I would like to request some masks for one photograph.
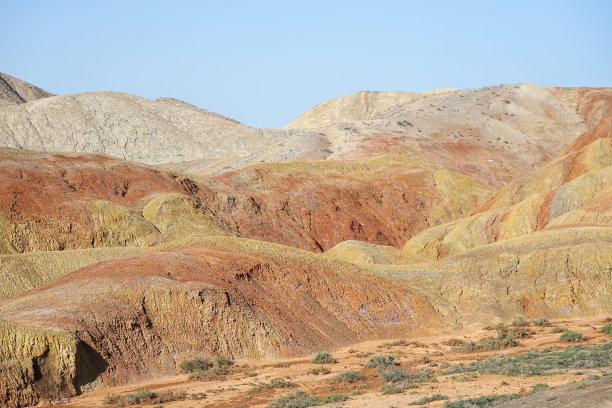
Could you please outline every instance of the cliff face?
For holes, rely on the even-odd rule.
[[[79,342],[75,337],[64,331],[20,324],[0,319],[0,385],[0,405],[7,407],[17,407],[36,404],[40,399],[56,399],[74,395],[78,389],[76,382],[77,376],[77,363],[79,347]]]

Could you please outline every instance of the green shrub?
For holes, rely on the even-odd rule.
[[[366,367],[372,368],[385,367],[389,367],[394,366],[397,364],[393,355],[389,355],[385,356],[381,354],[382,355],[375,356],[370,358],[368,362],[366,363]]]
[[[144,388],[139,391],[135,393],[130,393],[125,396],[125,402],[128,404],[138,404],[136,403],[151,401],[155,396],[155,394],[147,388]]]
[[[297,384],[289,381],[286,381],[280,378],[276,378],[271,380],[269,384],[261,384],[254,387],[249,390],[248,393],[259,393],[271,389],[277,389],[286,388],[297,387]]]
[[[184,360],[179,364],[179,368],[180,368],[182,372],[191,373],[197,370],[203,371],[209,369],[214,365],[206,358],[195,357],[190,359]]]
[[[225,367],[213,367],[215,368],[210,368],[206,370],[196,370],[190,374],[189,379],[193,380],[208,381],[216,380],[220,380],[224,379],[229,372]]]
[[[505,394],[503,395],[483,396],[475,398],[470,398],[463,400],[459,400],[452,402],[448,401],[444,403],[443,408],[465,408],[486,407],[491,406],[495,402],[507,401],[521,397],[519,394]]]
[[[342,373],[335,377],[335,380],[340,381],[352,383],[358,382],[363,380],[364,378],[362,374],[360,372],[356,371],[347,371]]]
[[[601,329],[602,332],[609,335],[612,335],[612,324],[606,324],[608,325],[604,325]]]
[[[332,371],[328,368],[323,366],[315,368],[313,368],[309,369],[307,373],[310,374],[318,375],[321,374],[328,374]]]
[[[105,396],[103,400],[103,403],[109,405],[116,405],[120,406],[123,402],[123,398],[119,395],[114,393],[110,393]]]
[[[584,389],[588,387],[588,384],[586,382],[582,381],[576,386],[576,389]]]
[[[311,360],[313,363],[326,364],[332,364],[337,363],[337,360],[328,352],[320,352],[315,355],[315,357]]]
[[[542,317],[532,321],[535,326],[542,327],[551,327],[551,323],[546,318]]]
[[[216,365],[220,367],[233,365],[234,363],[233,361],[226,358],[222,356],[217,356],[214,361]]]
[[[512,324],[510,325],[517,327],[528,327],[530,324],[530,322],[523,317],[522,316],[517,318],[512,322]]]
[[[345,395],[339,394],[333,394],[328,396],[327,396],[320,399],[320,404],[325,404],[335,402],[340,402],[345,401],[349,398]]]
[[[437,393],[430,396],[426,396],[416,401],[414,401],[408,404],[409,405],[424,405],[431,402],[450,399],[448,397],[448,396],[438,393]]]
[[[392,367],[386,366],[379,366],[377,369],[379,375],[384,381],[396,383],[409,378],[408,373],[402,368]]]
[[[575,342],[579,341],[583,338],[583,334],[575,331],[573,331],[569,330],[565,332],[559,337],[560,341],[569,342]]]
[[[539,383],[532,386],[531,394],[532,393],[534,393],[542,391],[549,388],[549,385],[544,383]]]
[[[402,393],[406,390],[407,386],[407,382],[403,382],[401,383],[396,383],[386,384],[382,386],[379,390],[383,395],[398,394]]]
[[[291,393],[280,397],[271,402],[268,406],[268,408],[306,408],[312,406],[316,406],[320,405],[319,399],[301,390],[297,390]]]

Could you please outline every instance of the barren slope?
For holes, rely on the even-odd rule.
[[[0,107],[24,103],[43,98],[49,97],[54,95],[29,83],[4,73],[0,73]]]
[[[467,90],[451,90],[421,94],[397,92],[365,92],[325,102],[297,121],[308,128],[279,130],[256,129],[175,99],[163,98],[154,101],[116,92],[93,92],[52,97],[0,109],[0,144],[4,146],[49,151],[98,153],[151,164],[164,164],[169,168],[200,176],[258,162],[315,159],[361,160],[388,153],[406,153],[439,169],[445,169],[469,175],[495,189],[551,159],[588,127],[577,110],[584,92],[571,88],[558,89],[522,84]]]
[[[74,272],[16,298],[0,303],[0,323],[9,330],[17,324],[23,326],[23,336],[0,336],[0,356],[8,356],[2,359],[0,376],[11,376],[3,379],[3,403],[12,406],[36,401],[41,397],[72,395],[88,383],[111,385],[173,372],[177,362],[190,354],[217,354],[240,358],[272,357],[311,353],[318,349],[348,344],[357,340],[422,330],[437,324],[436,314],[425,298],[406,286],[354,266],[290,247],[256,241],[233,238],[207,238],[172,244],[152,252],[101,262]]]
[[[403,156],[382,157],[365,162],[344,163],[328,161],[254,165],[218,176],[216,180],[205,178],[194,180],[182,175],[131,162],[94,155],[59,155],[9,149],[0,149],[0,248],[1,253],[121,246],[148,246],[195,233],[210,235],[236,235],[276,242],[316,251],[325,250],[344,240],[355,239],[399,247],[411,236],[424,228],[453,220],[483,201],[491,193],[487,187],[466,176],[446,171],[437,171]]]

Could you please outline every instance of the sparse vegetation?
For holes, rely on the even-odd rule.
[[[520,398],[520,394],[502,394],[504,395],[481,396],[482,397],[464,399],[452,402],[448,401],[444,403],[443,408],[466,408],[487,407],[491,405],[492,403],[512,400],[515,399]]]
[[[412,127],[414,125],[410,122],[405,120],[401,121],[397,121],[397,124],[400,126],[408,126]]]
[[[345,395],[341,394],[331,394],[333,395],[326,396],[320,399],[320,404],[325,404],[335,402],[340,402],[345,401],[349,398]]]
[[[320,405],[319,399],[312,395],[307,393],[302,390],[297,390],[293,392],[280,397],[271,402],[268,406],[268,408],[307,408],[307,407]]]
[[[362,374],[360,372],[356,371],[347,371],[340,374],[334,378],[337,382],[338,381],[353,383],[362,381],[364,378]]]
[[[574,331],[569,330],[565,332],[559,337],[560,341],[569,342],[576,342],[582,340],[584,334]]]
[[[385,356],[381,354],[382,355],[375,356],[370,358],[368,362],[366,363],[366,367],[370,368],[387,367],[394,366],[397,364],[393,355],[389,355]]]
[[[551,327],[551,323],[546,318],[542,317],[532,321],[532,322],[535,326],[542,327]]]
[[[213,362],[206,358],[197,357],[182,361],[179,365],[182,372],[190,373],[189,379],[203,381],[219,380],[224,379],[229,372],[227,367],[233,364],[233,361],[221,356],[216,356]]]
[[[560,373],[564,370],[582,368],[595,368],[608,367],[612,365],[612,341],[598,345],[572,346],[562,351],[557,352],[532,350],[523,354],[501,359],[491,358],[477,363],[473,366],[468,366],[461,364],[455,365],[447,370],[441,371],[439,375],[447,375],[468,372],[477,372],[483,374],[498,374],[512,376],[524,375],[528,376]]]
[[[321,366],[323,367],[311,368],[310,371],[309,369],[307,373],[316,375],[323,374],[328,374],[332,371],[329,368],[325,367]]]
[[[337,363],[337,360],[328,352],[324,351],[316,354],[314,358],[311,360],[313,363],[324,364],[333,364]]]
[[[450,399],[448,397],[448,396],[438,393],[437,393],[430,396],[426,396],[418,400],[412,402],[407,405],[424,405],[431,402]]]
[[[601,329],[601,332],[606,333],[604,334],[612,335],[612,324],[606,324],[608,325],[604,325]]]
[[[184,360],[179,364],[179,368],[180,368],[182,372],[191,373],[197,370],[206,370],[212,367],[214,365],[206,358],[195,357],[190,359]]]
[[[280,397],[276,399],[267,406],[269,408],[305,408],[313,406],[317,406],[334,402],[340,402],[345,401],[349,398],[345,395],[339,394],[334,394],[319,398],[316,397],[301,390],[297,390],[289,394]]]
[[[126,405],[132,405],[141,403],[148,404],[157,404],[175,401],[184,400],[188,397],[184,390],[166,390],[154,392],[146,388],[144,388],[135,393],[129,393],[124,396],[113,393],[106,395],[103,401],[104,404],[113,405],[117,407],[122,407]]]
[[[408,374],[403,368],[384,366],[379,366],[377,369],[378,374],[384,381],[396,383],[405,380],[409,378]]]
[[[534,393],[545,390],[549,388],[549,385],[544,383],[539,383],[532,386],[531,393]]]
[[[289,381],[286,381],[280,378],[275,378],[268,383],[260,384],[254,387],[247,391],[249,393],[258,393],[266,391],[272,389],[277,389],[297,387],[297,384]]]

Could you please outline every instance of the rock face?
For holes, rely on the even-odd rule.
[[[65,356],[49,355],[48,359],[69,359],[60,367],[46,367],[75,386],[84,385],[85,379],[79,376],[82,361],[75,361],[77,343],[89,351],[91,364],[98,368],[99,380],[108,385],[173,372],[177,362],[191,353],[218,354],[236,358],[255,358],[294,355],[350,343],[356,340],[411,332],[417,328],[430,327],[436,321],[434,312],[426,299],[403,284],[378,276],[360,268],[294,248],[257,241],[226,237],[189,240],[171,244],[152,252],[105,261],[78,270],[0,305],[0,318],[22,325],[60,329],[59,333],[67,333],[55,347],[62,350]],[[3,336],[0,353],[11,351],[15,356],[30,355],[32,348],[43,340]],[[35,398],[36,376],[19,376],[10,391]],[[47,336],[40,328],[33,336]],[[14,401],[16,397],[10,393],[4,400]]]

